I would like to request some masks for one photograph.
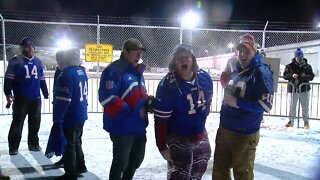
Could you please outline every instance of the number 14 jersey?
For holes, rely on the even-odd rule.
[[[10,85],[6,85],[5,90],[5,95],[11,95],[11,91],[12,89],[14,94],[15,98],[22,97],[32,100],[40,99],[40,84],[46,88],[41,87],[45,97],[48,96],[46,85],[41,62],[37,57],[28,58],[21,55],[19,55],[12,58],[9,62],[5,75],[5,79],[8,83],[10,80]]]
[[[75,125],[83,122],[87,119],[88,91],[88,78],[85,72],[81,67],[77,66],[68,67],[61,72],[58,77],[54,93],[53,114],[53,121],[56,123],[63,123],[63,127],[71,127]]]
[[[187,137],[191,137],[198,134],[203,132],[205,129],[205,122],[210,110],[210,106],[212,98],[213,88],[213,84],[211,78],[208,73],[202,70],[198,70],[196,77],[190,82],[184,80],[180,78],[171,72],[164,77],[159,84],[156,95],[156,100],[154,104],[154,115],[156,121],[166,121],[168,134],[174,134],[180,136]]]

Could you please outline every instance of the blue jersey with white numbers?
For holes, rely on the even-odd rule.
[[[156,95],[157,100],[153,103],[154,109],[154,115],[156,121],[166,121],[167,125],[167,130],[168,134],[173,134],[184,137],[191,137],[199,134],[205,131],[205,125],[206,119],[209,113],[213,90],[212,80],[208,73],[202,70],[198,70],[196,77],[193,81],[188,82],[176,76],[171,72],[166,75],[161,81],[158,87]]]
[[[260,124],[263,117],[263,113],[271,110],[272,107],[273,93],[274,95],[272,73],[267,66],[261,63],[262,57],[261,53],[257,53],[255,57],[246,69],[241,69],[239,63],[237,64],[237,68],[232,74],[229,83],[225,89],[225,93],[229,93],[237,98],[237,105],[239,108],[232,107],[223,104],[221,108],[220,115],[220,124],[225,128],[232,131],[235,131],[240,133],[249,134],[257,132],[260,128]]]
[[[12,58],[9,62],[5,76],[5,95],[11,95],[11,90],[16,98],[23,97],[32,100],[36,100],[40,99],[40,87],[45,97],[49,96],[43,72],[42,65],[41,61],[36,57],[29,58],[19,55]]]
[[[83,122],[87,119],[87,108],[88,86],[88,80],[87,76],[85,72],[81,67],[77,66],[72,66],[65,69],[60,73],[56,83],[54,94],[53,109],[53,121],[56,123],[63,123],[63,127],[70,127]]]

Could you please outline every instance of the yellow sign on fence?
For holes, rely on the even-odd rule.
[[[112,45],[106,44],[87,44],[85,47],[85,61],[88,62],[97,62],[110,63],[112,62],[113,54],[113,49]]]

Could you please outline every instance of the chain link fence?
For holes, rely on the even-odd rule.
[[[79,47],[83,47],[86,43],[96,43],[97,33],[97,25],[93,24],[73,24],[42,22],[33,21],[31,22],[25,21],[5,20],[5,24],[6,26],[5,30],[6,40],[6,44],[14,45],[18,45],[23,37],[30,37],[34,41],[36,46],[45,47],[56,47],[56,41],[58,38],[65,37],[75,40],[75,44]]]
[[[266,32],[266,43],[265,48],[280,46],[294,44],[298,47],[302,45],[302,43],[307,42],[318,40],[320,40],[320,32],[314,31],[306,31],[296,32],[292,31],[291,33],[290,31],[284,32],[280,32],[273,31],[269,32]]]
[[[294,31],[256,30],[230,29],[205,29],[201,28],[189,29],[178,27],[132,25],[81,23],[49,22],[17,20],[10,20],[6,19],[1,22],[6,26],[2,32],[2,23],[0,30],[2,38],[6,42],[0,42],[7,51],[1,51],[2,61],[7,54],[6,61],[19,52],[19,44],[21,39],[27,36],[34,40],[36,47],[36,52],[43,62],[44,65],[54,67],[56,63],[55,56],[57,49],[57,40],[61,38],[67,38],[71,40],[74,46],[83,49],[86,44],[92,43],[111,44],[114,50],[121,50],[122,45],[125,40],[133,37],[139,39],[148,50],[142,55],[143,63],[147,65],[147,72],[156,73],[166,69],[171,58],[173,48],[181,42],[192,44],[196,58],[215,56],[225,54],[236,51],[234,47],[228,47],[229,44],[237,44],[240,36],[246,33],[250,33],[256,38],[256,42],[268,53],[272,55],[285,51],[291,51],[284,57],[290,59],[290,55],[297,47],[310,48],[316,47],[320,50],[320,32],[313,30]],[[272,111],[269,115],[284,116],[288,116],[288,95],[285,87],[286,83],[279,83],[278,91],[275,97],[274,107]],[[89,112],[101,112],[101,108],[97,100],[97,91],[98,77],[95,76],[90,79],[91,87],[90,92],[92,92],[89,102],[90,105]],[[311,97],[316,99],[316,105],[310,102],[310,108],[311,118],[319,119],[318,109],[319,99],[319,84],[313,84],[313,89],[311,92]],[[219,85],[218,81],[214,81],[215,85],[214,90],[216,98],[213,99],[212,112],[218,112],[221,104],[222,90]],[[148,89],[151,93],[154,93],[160,79],[152,79],[147,79]],[[51,113],[51,99],[43,105],[43,113]],[[2,103],[1,114],[11,113],[4,108],[5,97],[2,92],[0,99]],[[1,75],[4,74],[5,62],[4,60],[1,67]],[[52,78],[49,78],[49,88],[52,89]],[[3,76],[0,82],[3,85]],[[54,68],[47,68],[49,70]],[[320,60],[319,56],[317,60]]]
[[[188,30],[186,31],[190,31],[185,35],[190,37],[188,38],[184,38],[187,42],[192,44],[193,46],[196,57],[203,57],[220,55],[229,53],[234,51],[235,47],[229,49],[227,45],[231,43],[235,46],[239,41],[239,37],[244,34],[248,33],[252,34],[255,38],[256,39],[256,43],[260,45],[261,47],[263,32],[261,31],[244,30],[238,31],[232,30],[210,29],[199,29],[195,30]]]
[[[165,69],[170,61],[173,48],[181,42],[192,44],[197,58],[220,55],[236,51],[234,47],[227,47],[231,43],[235,45],[239,42],[239,37],[245,33],[250,33],[256,38],[256,42],[267,52],[272,49],[273,54],[284,49],[279,47],[290,46],[289,50],[293,52],[295,48],[302,46],[306,48],[314,46],[303,43],[315,41],[320,41],[320,33],[317,31],[282,31],[226,29],[203,29],[199,28],[191,29],[186,29],[179,27],[120,25],[79,23],[49,22],[12,20],[5,20],[5,43],[7,59],[10,59],[13,55],[17,53],[18,44],[22,38],[27,36],[35,41],[37,54],[44,61],[43,65],[47,65],[52,68],[56,65],[55,54],[57,46],[57,40],[62,37],[70,39],[75,47],[84,48],[85,44],[92,43],[111,44],[115,50],[121,50],[122,44],[126,39],[133,37],[138,39],[144,44],[147,49],[142,58],[143,63],[147,65],[147,72],[156,72],[159,68]]]
[[[144,64],[146,64],[147,68],[147,72],[152,72],[152,69],[164,67],[167,67],[168,61],[169,63],[171,53],[173,49],[179,42],[179,36],[180,30],[177,28],[153,27],[129,26],[120,26],[104,25],[100,25],[100,31],[101,43],[109,44],[113,45],[114,50],[121,50],[123,42],[128,38],[133,37],[139,39],[146,48],[147,50],[143,55],[142,59]]]

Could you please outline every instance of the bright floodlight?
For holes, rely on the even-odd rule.
[[[228,46],[228,48],[232,49],[234,46],[234,44],[233,43],[229,43]]]
[[[60,49],[67,49],[72,47],[72,44],[70,40],[66,38],[62,38],[64,39],[59,39],[56,44],[59,50]]]
[[[193,11],[190,11],[184,15],[181,20],[181,26],[184,27],[193,28],[197,26],[199,22],[199,15]]]
[[[317,27],[319,27],[320,29],[320,22]]]

